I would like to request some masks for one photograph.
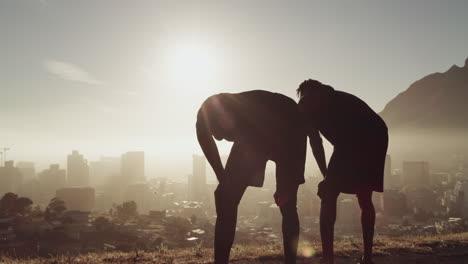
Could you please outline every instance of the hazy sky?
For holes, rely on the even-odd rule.
[[[271,1],[118,1],[0,0],[0,146],[11,147],[10,158],[36,160],[44,162],[63,161],[70,149],[80,149],[91,161],[101,154],[116,155],[129,150],[146,150],[147,156],[159,160],[190,159],[191,153],[201,152],[196,141],[194,127],[196,112],[205,97],[218,92],[236,92],[254,89],[263,89],[283,93],[296,99],[294,90],[304,79],[315,78],[342,90],[353,93],[365,100],[377,111],[381,111],[386,103],[416,80],[432,72],[447,70],[453,64],[462,65],[468,54],[468,1],[414,1]]]

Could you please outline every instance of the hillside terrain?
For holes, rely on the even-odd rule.
[[[468,129],[468,109],[467,105],[468,91],[468,58],[462,68],[454,64],[450,69],[443,73],[433,73],[415,82],[406,90],[389,102],[380,114],[391,130],[426,129]]]
[[[432,171],[452,171],[458,162],[456,157],[468,156],[468,142],[465,137],[468,133],[468,58],[462,67],[454,65],[445,72],[430,74],[410,85],[408,89],[398,95],[387,104],[380,115],[385,121],[389,129],[389,145],[388,152],[392,157],[392,161],[399,167],[403,160],[422,160],[430,162]]]
[[[455,264],[461,264],[468,263],[468,233],[423,237],[407,237],[393,238],[377,237],[375,245],[375,263],[383,264],[398,263],[421,263],[430,264],[434,263]],[[172,264],[186,264],[212,263],[213,256],[211,248],[206,248],[196,245],[192,248],[182,249],[166,249],[163,244],[156,252],[142,252],[136,251],[131,253],[111,252],[94,253],[75,256],[51,256],[47,258],[40,258],[18,259],[11,256],[0,256],[0,263],[24,264],[56,264],[65,263],[69,264],[126,263],[134,263],[147,264],[151,263]],[[277,245],[241,246],[237,245],[232,249],[232,263],[282,263],[282,247]],[[361,241],[348,239],[336,242],[337,264],[346,263],[356,263],[360,255]],[[301,242],[299,253],[300,257],[298,263],[319,263],[321,253],[319,241],[313,242]]]

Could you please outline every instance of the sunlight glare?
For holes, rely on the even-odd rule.
[[[170,76],[172,81],[179,85],[184,85],[189,84],[198,88],[208,85],[214,78],[216,68],[214,58],[206,48],[194,45],[192,46],[187,46],[177,47],[169,65]]]

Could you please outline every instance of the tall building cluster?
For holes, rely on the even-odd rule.
[[[74,150],[67,157],[66,169],[57,164],[52,164],[46,169],[36,174],[34,163],[21,161],[15,165],[13,161],[7,161],[0,168],[0,197],[9,192],[13,192],[33,199],[35,204],[46,206],[52,198],[57,197],[65,200],[68,210],[89,211],[96,207],[96,203],[111,206],[112,202],[117,202],[127,198],[141,197],[141,188],[136,187],[146,183],[144,152],[140,151],[127,152],[120,157],[102,157],[98,160],[89,162],[79,151]],[[108,201],[97,201],[96,199],[107,199]],[[147,194],[152,192],[146,190]]]
[[[206,174],[206,159],[204,155],[193,155],[192,160],[193,164],[192,173],[188,178],[188,199],[194,201],[200,202],[205,200],[207,195]]]
[[[405,186],[417,187],[426,186],[426,187],[430,185],[429,170],[429,165],[427,161],[403,161],[403,177]]]
[[[394,217],[400,218],[406,215],[412,215],[419,216],[422,220],[429,215],[433,216],[446,215],[453,217],[464,217],[468,216],[468,178],[464,171],[464,166],[452,167],[453,171],[441,172],[431,172],[429,162],[425,161],[402,161],[402,174],[395,171],[391,172],[391,168],[386,167],[390,164],[391,157],[387,156],[387,161],[385,169],[385,190],[383,195],[384,213],[389,218]]]
[[[23,176],[22,176],[21,172],[18,168],[14,166],[14,162],[12,161],[6,161],[3,167],[0,167],[0,193],[15,192],[17,191],[22,181]]]
[[[132,184],[145,181],[145,171],[144,160],[145,156],[143,151],[131,151],[133,152],[128,152],[122,155],[121,160],[121,175],[124,182],[128,184]]]
[[[60,168],[59,164],[51,164],[49,168],[39,173],[38,177],[39,185],[40,189],[44,196],[43,200],[47,201],[54,197],[56,190],[66,187],[66,170]]]
[[[102,157],[96,161],[92,161],[89,163],[89,167],[90,185],[94,186],[99,185],[107,184],[113,180],[116,176],[120,174],[121,161],[120,157]]]
[[[68,155],[67,162],[67,182],[68,186],[72,187],[85,186],[89,186],[89,168],[87,160],[76,150],[73,150],[71,155]]]

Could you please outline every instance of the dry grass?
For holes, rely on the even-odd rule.
[[[377,237],[375,243],[375,263],[383,263],[468,263],[468,233],[425,237],[409,237],[391,238]],[[94,264],[101,263],[144,264],[154,263],[169,264],[191,264],[212,263],[213,257],[212,248],[201,248],[194,246],[193,248],[170,250],[163,247],[155,252],[134,252],[130,253],[114,252],[93,253],[76,256],[50,256],[50,258],[17,259],[5,256],[0,257],[0,263],[17,264],[21,263],[30,264]],[[282,247],[278,245],[238,246],[233,246],[231,257],[233,263],[244,263],[248,264],[261,263],[282,263]],[[336,242],[337,263],[356,263],[360,255],[361,241],[348,239]],[[318,263],[321,252],[319,241],[312,242],[300,242],[298,263]]]

